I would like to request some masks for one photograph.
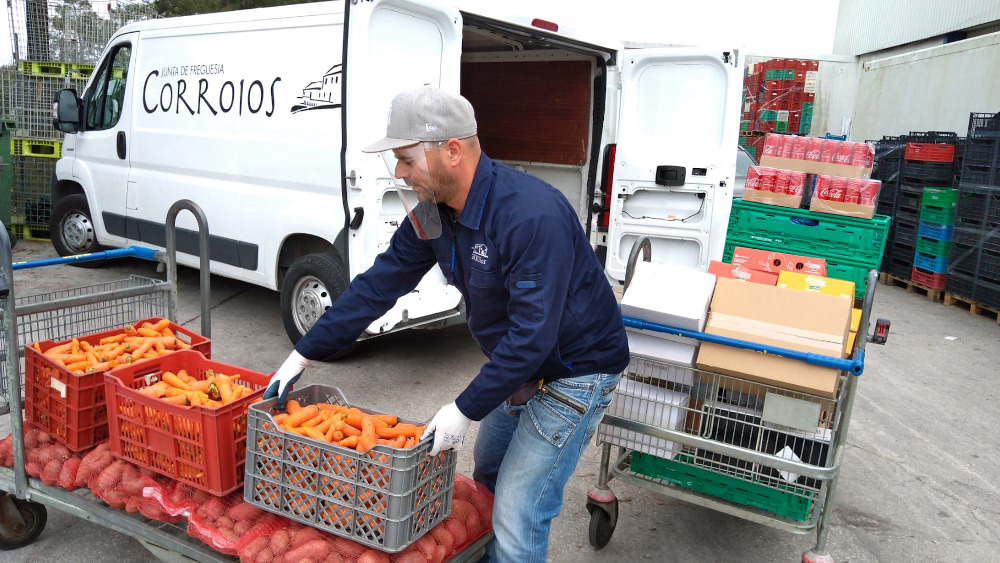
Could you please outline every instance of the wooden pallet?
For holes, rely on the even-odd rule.
[[[884,284],[891,286],[904,287],[909,293],[920,293],[926,296],[930,301],[941,302],[944,298],[945,291],[942,289],[934,289],[912,281],[883,272],[879,276],[879,281]]]
[[[1000,324],[1000,313],[997,309],[985,306],[975,302],[968,298],[949,293],[946,293],[944,299],[945,305],[956,305],[962,307],[968,306],[970,313],[994,318],[999,326]]]

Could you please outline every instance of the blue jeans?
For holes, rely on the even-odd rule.
[[[499,563],[515,562],[522,563],[542,562],[546,560],[551,522],[561,511],[564,488],[611,400],[621,374],[594,374],[550,382],[523,406],[502,404],[481,421],[474,447],[474,479],[484,484],[495,493],[493,520],[495,539],[487,549],[490,560]]]

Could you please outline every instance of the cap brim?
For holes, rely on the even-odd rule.
[[[362,152],[369,153],[376,153],[415,145],[421,141],[406,139],[397,139],[387,137],[369,146],[362,149]]]

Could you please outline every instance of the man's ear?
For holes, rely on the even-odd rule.
[[[458,166],[461,161],[464,154],[464,146],[461,141],[455,138],[451,138],[440,148],[444,151],[445,161],[452,167]]]

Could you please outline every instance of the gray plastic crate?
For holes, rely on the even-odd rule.
[[[433,439],[424,439],[413,448],[401,449],[378,444],[367,453],[287,432],[278,428],[269,412],[276,398],[252,405],[248,411],[247,459],[244,500],[262,509],[387,552],[397,552],[403,550],[450,514],[457,458],[454,451],[442,452],[433,457],[428,455]],[[289,393],[289,397],[304,406],[318,403],[349,404],[339,389],[324,385],[311,385]],[[351,404],[366,413],[385,413]],[[416,424],[420,422],[400,418],[400,422]]]

